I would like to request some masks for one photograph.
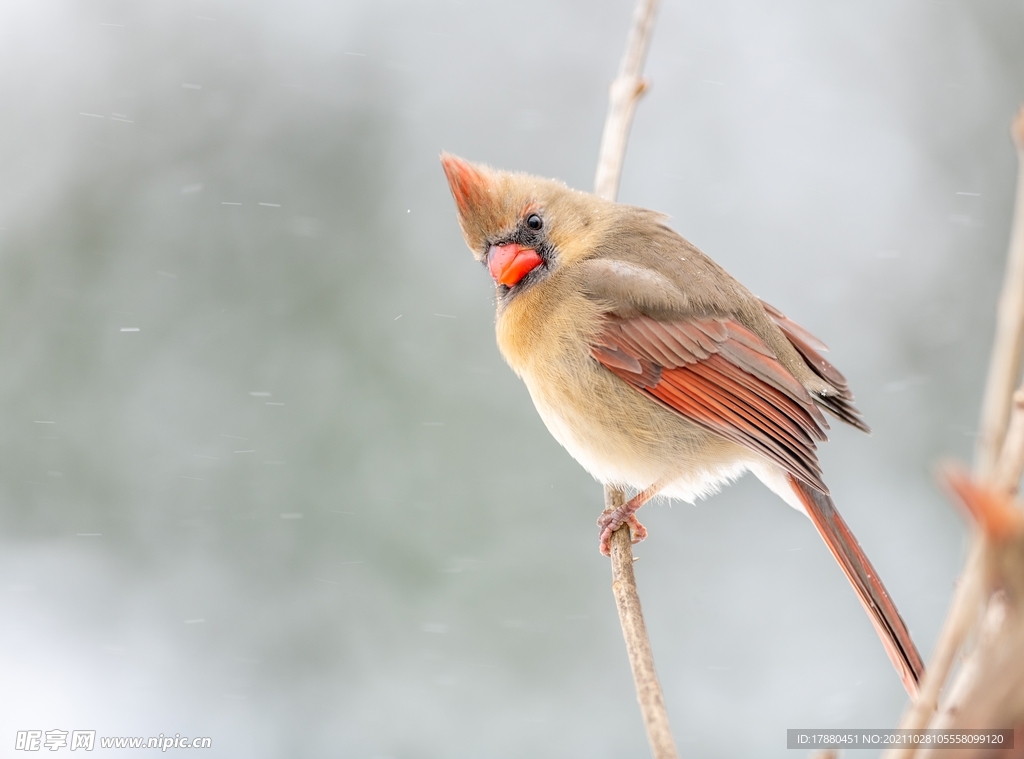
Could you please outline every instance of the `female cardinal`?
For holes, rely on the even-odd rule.
[[[862,601],[910,695],[915,695],[924,666],[902,618],[858,543],[836,509],[821,476],[815,449],[828,426],[821,409],[866,432],[844,377],[819,354],[827,348],[811,334],[750,293],[718,265],[666,225],[665,217],[652,211],[614,203],[543,178],[494,170],[445,153],[440,158],[456,203],[462,233],[475,258],[487,266],[496,286],[498,347],[506,361],[525,382],[539,414],[556,440],[600,482],[637,489],[638,494],[620,508],[606,510],[599,519],[601,552],[608,554],[611,532],[628,523],[635,543],[647,535],[634,513],[655,494],[694,501],[749,470],[790,505],[809,516]]]

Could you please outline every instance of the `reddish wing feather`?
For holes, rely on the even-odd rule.
[[[714,424],[716,431],[729,439],[755,449],[782,464],[787,470],[800,473],[806,478],[820,481],[821,472],[817,465],[813,451],[813,444],[798,439],[791,425],[778,427],[769,416],[760,414],[760,410],[717,384],[718,376],[706,379],[695,372],[665,372],[663,384],[652,390],[651,394],[675,407],[686,401],[691,409],[697,408],[696,418]]]
[[[761,301],[765,310],[801,355],[812,370],[836,389],[835,394],[820,395],[816,398],[821,405],[842,420],[865,432],[871,431],[861,418],[859,410],[853,405],[853,396],[844,377],[839,371],[820,355],[820,352],[828,352],[828,347],[805,329],[791,320],[770,304]]]
[[[733,320],[721,319],[663,322],[642,316],[624,319],[608,315],[603,333],[592,349],[592,355],[608,369],[640,391],[709,430],[760,453],[818,491],[827,493],[816,458],[815,441],[824,439],[824,420],[809,394],[757,336]]]

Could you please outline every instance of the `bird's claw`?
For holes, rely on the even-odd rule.
[[[644,540],[647,536],[647,530],[638,520],[633,509],[628,509],[629,503],[614,509],[607,509],[598,520],[598,525],[601,529],[599,548],[601,555],[610,556],[610,543],[612,534],[623,525],[629,525],[632,543],[636,544]]]

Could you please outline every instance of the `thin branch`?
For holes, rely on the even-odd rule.
[[[595,194],[608,200],[616,199],[630,128],[639,98],[648,87],[641,76],[650,38],[653,31],[657,0],[638,0],[631,28],[617,78],[611,83],[608,110],[604,126],[595,179]]]
[[[678,755],[672,736],[661,688],[656,675],[653,656],[635,582],[630,529],[624,525],[613,534],[611,541],[612,586],[643,720],[654,759],[677,759]],[[595,193],[602,198],[615,201],[617,195],[629,132],[638,100],[647,87],[641,76],[645,58],[653,28],[657,0],[638,0],[618,76],[611,84],[608,110],[604,126],[595,179]],[[622,489],[605,486],[605,505],[615,509],[626,501]]]
[[[1012,395],[1020,374],[1021,354],[1024,347],[1024,107],[1018,113],[1012,128],[1019,159],[1016,204],[1002,292],[999,300],[996,329],[981,416],[975,471],[980,481],[986,481],[992,476],[997,464],[1006,432]]]
[[[630,530],[627,526],[616,531],[611,538],[611,558],[613,570],[612,590],[614,594],[646,731],[655,759],[674,759],[678,756],[674,743],[660,686],[654,667],[654,662],[635,582]],[[613,508],[622,505],[624,498],[621,491],[616,490],[611,494],[619,499],[606,504]]]

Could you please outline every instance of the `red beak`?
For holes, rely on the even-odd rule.
[[[516,285],[531,271],[543,263],[541,256],[533,249],[523,247],[514,243],[500,246],[491,246],[487,257],[488,267],[495,282],[511,287]]]

